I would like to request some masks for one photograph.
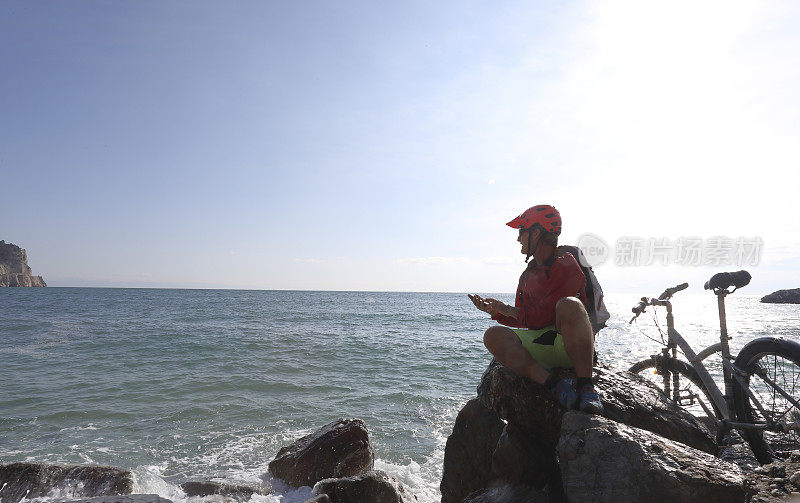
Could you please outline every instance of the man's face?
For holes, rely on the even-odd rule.
[[[532,230],[530,229],[519,229],[518,241],[521,245],[521,253],[526,255],[529,253],[528,246],[530,242],[534,247],[539,237],[540,229],[537,228]]]

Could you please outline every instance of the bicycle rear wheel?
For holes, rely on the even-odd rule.
[[[800,421],[800,409],[793,403],[777,391],[766,379],[771,380],[792,398],[795,403],[800,402],[800,344],[782,339],[767,337],[754,340],[743,347],[735,361],[735,366],[744,372],[743,379],[772,420],[778,422],[792,423]],[[771,463],[775,451],[784,451],[796,449],[800,446],[800,436],[793,430],[788,433],[754,430],[741,430],[742,435],[750,445],[756,457],[761,464]],[[739,422],[757,424],[766,424],[767,420],[754,404],[743,388],[735,380],[734,385],[734,408]]]
[[[630,368],[630,372],[638,374],[657,386],[662,393],[666,394],[663,377],[665,372],[678,375],[678,390],[673,389],[674,381],[671,374],[670,379],[671,388],[668,398],[698,418],[708,417],[706,411],[699,402],[700,399],[719,419],[723,416],[712,399],[700,377],[692,366],[681,360],[660,356],[656,356],[636,363]]]

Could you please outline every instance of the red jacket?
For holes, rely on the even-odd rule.
[[[516,319],[498,313],[491,318],[502,324],[517,328],[541,329],[548,326],[555,325],[555,305],[562,298],[570,296],[578,297],[586,306],[587,302],[585,291],[586,279],[575,258],[570,253],[566,252],[547,265],[537,265],[533,261],[522,274],[520,278],[515,300],[515,307],[520,310]]]

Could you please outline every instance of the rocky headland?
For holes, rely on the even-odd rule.
[[[761,303],[777,303],[800,304],[800,288],[793,289],[785,289],[776,291],[761,298]]]
[[[0,240],[0,287],[45,287],[46,283],[41,276],[33,276],[31,268],[27,265],[27,255],[25,250],[16,245]]]

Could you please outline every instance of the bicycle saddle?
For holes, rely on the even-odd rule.
[[[750,283],[751,277],[750,273],[744,270],[733,272],[724,272],[713,275],[704,285],[704,289],[708,290],[725,289],[733,285],[737,289],[745,286]]]

